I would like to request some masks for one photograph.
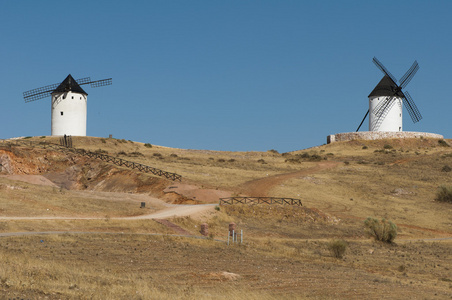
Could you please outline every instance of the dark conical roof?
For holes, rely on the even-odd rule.
[[[385,75],[369,95],[368,97],[390,96],[393,96],[404,97],[404,94],[399,90],[397,85],[389,76]]]
[[[72,77],[70,73],[66,78],[52,93],[60,93],[67,92],[71,91],[77,93],[88,95],[80,86],[73,77]]]

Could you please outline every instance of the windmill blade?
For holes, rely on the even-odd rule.
[[[25,102],[29,102],[34,101],[45,98],[51,96],[51,93],[62,83],[58,83],[50,85],[49,85],[35,89],[24,92],[23,95]],[[87,77],[76,80],[79,85],[81,84],[85,84],[90,83],[91,80],[90,77]]]
[[[356,131],[357,133],[364,122],[369,113],[369,111],[368,109],[364,117],[358,127]]]
[[[34,101],[50,96],[50,95],[60,84],[61,83],[58,83],[54,84],[42,87],[24,92],[23,94],[25,102],[29,102]]]
[[[412,120],[414,124],[422,119],[422,116],[419,111],[412,98],[408,92],[406,90],[404,93],[405,97],[403,98],[406,105],[407,110],[409,113]]]
[[[110,85],[112,84],[112,78],[108,78],[108,79],[99,80],[90,82],[92,88],[100,87]]]
[[[374,64],[386,75],[387,75],[392,79],[395,84],[398,81],[395,78],[384,66],[375,56],[373,59]]]
[[[375,113],[376,118],[379,119],[386,113],[386,115],[388,111],[391,110],[392,106],[396,103],[395,98],[396,97],[387,97],[390,99],[386,99],[381,107]]]
[[[404,89],[411,80],[419,69],[419,66],[416,60],[415,60],[413,64],[410,68],[400,80],[400,87]]]
[[[381,101],[375,108],[374,110],[374,114],[379,118],[383,113],[385,109],[389,106],[391,102],[394,98],[395,97],[391,97],[387,96],[385,100]]]
[[[80,85],[82,85],[87,84],[91,82],[91,78],[89,77],[84,77],[86,78],[77,79],[76,82]]]

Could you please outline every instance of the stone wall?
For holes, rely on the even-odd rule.
[[[361,140],[392,139],[415,138],[430,138],[441,139],[445,138],[441,135],[432,133],[420,132],[395,132],[373,131],[369,131],[365,132],[356,132],[340,133],[332,135],[327,136],[327,144],[340,141]]]

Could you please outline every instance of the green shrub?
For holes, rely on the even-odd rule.
[[[127,155],[126,152],[122,151],[121,151],[116,154],[119,156],[126,156]]]
[[[362,149],[364,149],[364,150],[369,148],[367,147],[369,146],[363,146]]]
[[[99,140],[103,143],[106,143],[106,139],[102,138]]]
[[[439,187],[437,191],[435,200],[442,202],[445,202],[452,203],[452,186],[445,186],[443,185]]]
[[[290,163],[300,163],[300,160],[296,158],[289,158],[285,160],[285,162]]]
[[[392,149],[393,147],[391,145],[387,144],[385,144],[383,148],[386,149]]]
[[[140,156],[145,156],[141,153],[136,151],[134,152],[129,153],[129,156],[137,157]]]
[[[42,136],[39,138],[43,139],[47,137],[46,136]]]
[[[310,158],[310,160],[314,161],[318,161],[322,160],[322,157],[321,156],[317,154],[313,154]]]
[[[267,151],[273,154],[279,154],[279,152],[277,150],[272,149],[270,150]]]
[[[450,147],[450,146],[445,140],[441,139],[439,141],[438,139],[438,144],[441,146],[446,147]]]
[[[302,158],[310,158],[310,155],[308,153],[305,153],[301,154],[297,154],[297,156],[300,156]]]
[[[346,241],[342,240],[333,240],[335,241],[331,241],[328,245],[328,248],[334,257],[339,259],[343,258],[344,255],[348,245]]]
[[[144,146],[150,148],[152,148],[152,145],[149,143],[145,143]]]
[[[262,164],[266,164],[265,160],[264,159],[260,159],[258,160],[257,161],[257,162]]]
[[[94,151],[95,153],[104,154],[108,154],[108,151],[102,149],[98,149]]]
[[[446,165],[442,168],[442,172],[451,172],[452,170],[452,168],[450,166]]]
[[[178,155],[176,154],[170,154],[170,157],[178,157]]]
[[[388,243],[392,243],[395,238],[396,238],[397,234],[397,226],[390,221],[383,219],[380,221],[374,218],[369,217],[363,222],[369,235],[375,238],[376,240]]]

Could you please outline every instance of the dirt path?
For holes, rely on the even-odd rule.
[[[213,210],[216,204],[192,205],[178,205],[168,204],[159,199],[165,208],[161,210],[147,215],[143,215],[128,217],[112,217],[109,219],[124,220],[153,219],[161,219],[173,217],[192,216],[206,212],[210,210]],[[40,216],[36,217],[0,217],[0,220],[94,220],[105,219],[105,217],[69,217],[47,216]]]
[[[289,179],[304,176],[310,175],[328,169],[333,168],[340,164],[340,162],[328,161],[323,162],[319,162],[316,166],[309,168],[300,171],[276,175],[250,181],[245,183],[238,187],[239,193],[246,195],[256,197],[266,197],[271,189]]]

